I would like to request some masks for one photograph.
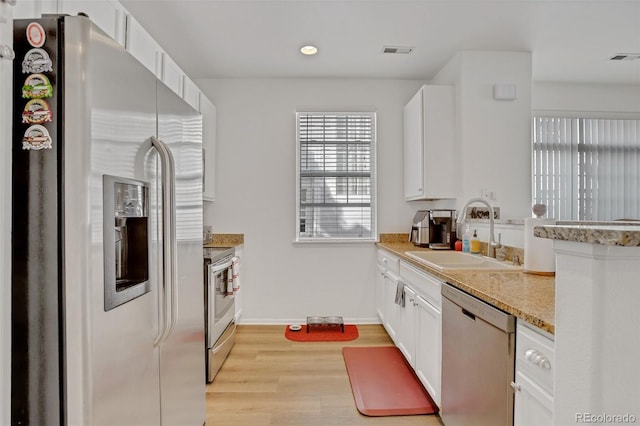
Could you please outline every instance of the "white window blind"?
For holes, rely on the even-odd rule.
[[[640,219],[640,120],[549,117],[533,117],[533,202],[547,204],[547,216],[562,220],[594,220]]]
[[[376,234],[375,199],[375,144],[376,138],[375,113],[357,113],[297,112],[297,232],[297,241],[329,240],[374,240]]]

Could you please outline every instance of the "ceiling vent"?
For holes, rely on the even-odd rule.
[[[625,61],[636,60],[640,59],[640,53],[617,53],[617,54],[611,57],[610,60],[615,61]]]
[[[387,54],[411,54],[414,49],[414,47],[401,46],[384,46],[382,50],[382,53]]]

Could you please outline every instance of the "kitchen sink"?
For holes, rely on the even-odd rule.
[[[505,271],[517,271],[522,270],[522,266],[517,266],[485,256],[455,251],[407,251],[405,254],[423,264],[440,271],[465,270]]]

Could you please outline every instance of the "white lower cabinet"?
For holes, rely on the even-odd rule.
[[[514,412],[514,426],[527,426],[552,425],[554,416],[553,379],[555,364],[555,353],[554,342],[551,336],[518,320],[516,334],[516,353],[515,380],[512,385],[515,391]]]
[[[399,278],[387,270],[384,280],[385,295],[384,308],[384,322],[383,324],[387,332],[396,344],[398,340],[399,312],[400,307],[395,302],[396,292]]]
[[[378,315],[389,335],[413,368],[417,376],[436,404],[440,406],[441,388],[441,299],[440,290],[442,282],[435,277],[406,262],[393,257],[383,250],[378,250],[377,277],[376,287]],[[396,293],[399,281],[404,284],[404,308],[395,303]]]
[[[398,338],[397,345],[411,366],[414,366],[416,342],[416,292],[408,286],[405,285],[404,290],[404,298],[405,302],[404,307],[398,305],[398,325],[397,334]]]
[[[379,320],[384,325],[385,317],[384,312],[385,314],[385,269],[379,265],[377,265],[376,278],[376,313]]]
[[[442,318],[441,311],[420,296],[417,296],[415,304],[416,326],[416,333],[415,356],[414,367],[416,374],[438,406],[440,405],[441,385],[441,360],[442,356],[441,345],[441,332],[442,328],[441,319]]]
[[[406,287],[407,293],[413,296],[406,298],[407,304],[405,311],[410,318],[406,320],[407,331],[398,333],[402,339],[395,343],[406,350],[405,356],[414,369],[419,379],[434,401],[439,407],[441,395],[441,355],[442,349],[441,328],[441,309],[442,297],[440,293],[442,281],[422,270],[406,262],[401,261],[399,271],[400,278]]]
[[[376,287],[376,308],[379,319],[387,332],[394,341],[396,340],[396,331],[399,323],[398,314],[398,305],[395,304],[395,296],[398,283],[399,261],[397,257],[382,249],[377,249],[377,256]]]
[[[553,398],[532,380],[520,372],[517,372],[515,376],[516,389],[514,407],[514,426],[530,426],[553,425]]]

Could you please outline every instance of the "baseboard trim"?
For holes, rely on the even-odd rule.
[[[239,325],[277,325],[300,324],[306,323],[306,317],[302,318],[285,319],[263,318],[253,318],[241,317],[238,322]],[[366,325],[370,325],[381,324],[380,320],[377,318],[343,318],[345,324]]]

